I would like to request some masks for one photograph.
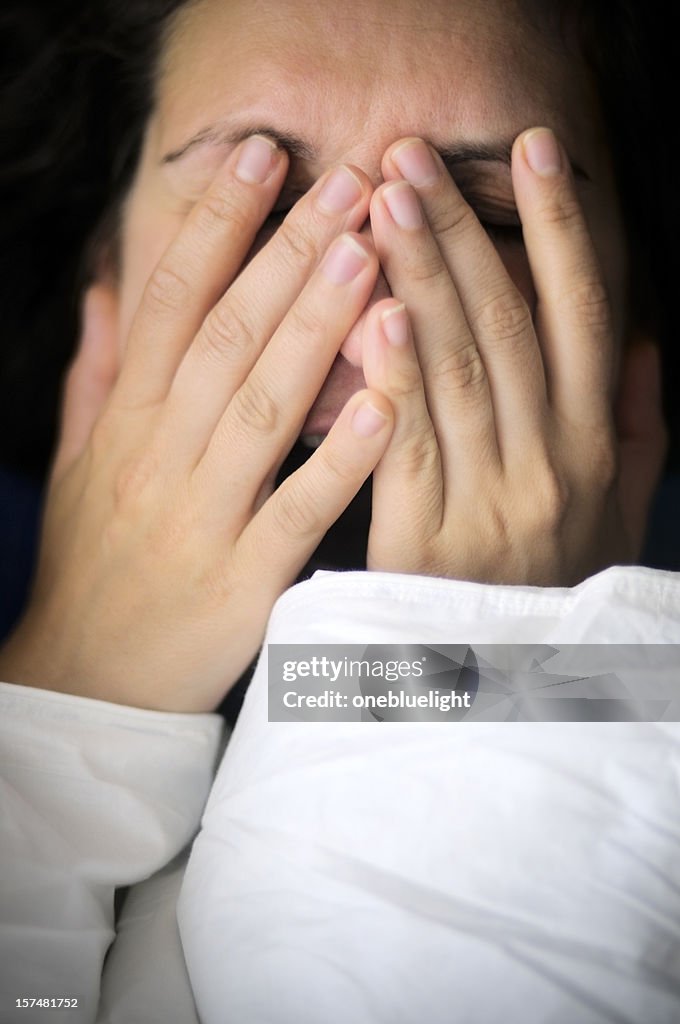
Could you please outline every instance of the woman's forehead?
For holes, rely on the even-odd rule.
[[[181,12],[167,46],[159,77],[158,106],[161,148],[172,151],[236,113],[253,123],[269,123],[316,142],[324,161],[347,158],[358,133],[367,130],[388,142],[404,134],[422,135],[446,146],[453,132],[476,141],[499,141],[534,123],[550,123],[568,144],[590,134],[593,104],[579,66],[575,65],[525,18],[512,0],[348,0],[203,0]]]

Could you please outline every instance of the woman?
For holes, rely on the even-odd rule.
[[[373,490],[365,575],[309,582],[318,599],[286,594],[271,623],[269,638],[355,642],[410,637],[448,642],[475,624],[478,642],[534,636],[543,608],[568,621],[578,594],[599,594],[600,626],[591,643],[621,639],[603,611],[625,588],[615,571],[567,591],[607,566],[635,561],[664,452],[657,356],[628,290],[639,269],[627,232],[602,108],[569,19],[553,22],[534,4],[428,2],[426,17],[410,3],[253,5],[205,0],[162,10],[151,107],[113,234],[98,237],[95,281],[85,300],[81,346],[67,384],[63,425],[48,497],[39,566],[31,603],[0,657],[14,755],[35,743],[30,722],[38,712],[61,723],[46,758],[76,787],[83,748],[93,760],[84,807],[70,792],[36,794],[30,762],[17,769],[25,803],[48,801],[50,816],[97,839],[84,855],[76,908],[63,907],[62,930],[95,929],[79,1003],[94,1020],[103,957],[111,936],[110,893],[165,866],[192,837],[206,792],[220,727],[212,712],[260,648],[270,612],[371,473]],[[217,785],[182,896],[182,935],[195,998],[205,1019],[217,1019],[226,993],[237,1019],[358,1019],[382,1019],[359,983],[339,988],[331,1010],[323,993],[368,961],[357,953],[361,925],[324,933],[332,948],[308,1000],[298,936],[274,964],[265,945],[271,989],[258,990],[254,972],[225,970],[206,951],[235,947],[255,957],[269,928],[249,911],[219,915],[259,888],[247,837],[238,846],[229,883],[243,871],[241,889],[226,888],[207,851],[234,816],[234,777],[256,794],[244,819],[273,829],[277,790],[252,784],[280,776],[320,740],[297,732],[297,753],[262,731],[262,669]],[[508,998],[536,1019],[600,1019],[625,1011],[625,999],[599,980],[553,985],[526,973]],[[40,964],[40,984],[61,992],[73,969],[48,939],[34,955],[19,903],[11,909],[14,988],[27,989]],[[49,892],[31,925],[51,927],[73,852],[47,841],[39,822],[29,840]],[[677,636],[677,582],[631,571],[642,608],[655,607],[662,633],[637,632],[638,642]],[[661,1019],[675,997],[670,971],[653,963],[664,984],[634,986],[648,1019]],[[422,1003],[410,988],[401,1019],[449,1019],[450,982]],[[104,1001],[118,998],[129,903],[103,980]],[[320,840],[284,786],[282,806],[308,854]],[[469,946],[457,950],[467,976],[507,978],[505,963],[475,959]],[[344,832],[363,845],[366,830],[352,827],[355,778],[341,770]],[[333,899],[333,883],[319,866],[295,898]],[[605,732],[592,740],[600,758],[627,758],[627,744]],[[276,486],[277,473],[298,439],[314,453]],[[419,930],[417,949],[451,955],[451,922],[446,942]],[[527,906],[513,886],[495,896],[511,917]],[[17,838],[12,859],[19,891],[30,859]],[[463,1018],[489,1019],[495,1001],[487,993]],[[431,830],[430,856],[444,856],[452,837]],[[388,863],[402,841],[401,825],[385,834]],[[378,944],[406,909],[391,902]],[[297,928],[270,893],[279,926]],[[603,942],[618,912],[603,906]],[[379,788],[382,769],[371,756],[367,772]],[[668,756],[662,733],[650,742],[661,759]],[[407,819],[422,805],[414,792],[403,811]],[[296,603],[313,627],[308,634],[295,619]],[[278,859],[275,834],[261,869]],[[399,943],[390,952],[391,970],[404,961]],[[488,841],[480,824],[470,849]],[[520,746],[545,743],[522,733]]]

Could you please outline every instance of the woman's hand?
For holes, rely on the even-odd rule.
[[[654,346],[639,347],[624,356],[619,422],[624,424],[618,440],[613,415],[616,353],[607,294],[564,152],[548,130],[533,130],[516,139],[512,154],[513,184],[536,296],[534,315],[510,277],[489,237],[435,154],[422,140],[403,140],[389,148],[382,163],[385,183],[371,200],[371,226],[381,265],[396,299],[388,299],[371,309],[362,338],[366,382],[392,399],[396,420],[392,441],[374,474],[373,513],[368,552],[368,567],[510,584],[570,585],[614,562],[628,562],[639,554],[648,504],[662,465],[664,444]]]
[[[375,252],[356,232],[367,217],[371,186],[363,172],[338,169],[324,176],[295,207],[277,233],[239,274],[242,264],[285,179],[287,156],[263,138],[253,137],[232,153],[204,199],[197,204],[151,277],[132,326],[121,371],[99,416],[99,407],[113,380],[111,310],[97,289],[88,298],[83,345],[69,377],[62,437],[49,489],[36,584],[28,612],[0,657],[0,678],[151,709],[190,711],[212,710],[255,655],[274,601],[292,580],[377,463],[390,437],[392,408],[380,394],[364,391],[351,397],[325,441],[307,462],[272,493],[276,472],[297,435],[343,341],[370,296],[379,269]]]

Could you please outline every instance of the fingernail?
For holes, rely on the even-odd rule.
[[[404,303],[384,311],[381,315],[381,319],[384,332],[390,345],[397,347],[402,347],[408,342],[408,320]]]
[[[361,272],[368,262],[368,255],[365,249],[350,235],[343,235],[333,243],[324,260],[322,266],[323,273],[332,283],[340,285],[347,284]]]
[[[316,199],[320,207],[330,213],[348,212],[360,199],[363,191],[359,180],[350,169],[344,166],[340,166],[333,171],[322,187]]]
[[[440,168],[427,144],[419,140],[405,142],[391,154],[391,158],[403,176],[412,184],[418,187],[434,183],[440,176]]]
[[[385,203],[393,219],[399,227],[406,229],[417,229],[424,223],[419,201],[411,186],[406,181],[399,181],[384,188],[383,195]]]
[[[545,177],[554,176],[560,172],[562,167],[562,161],[559,147],[554,134],[549,128],[538,128],[531,131],[524,137],[523,144],[527,161],[532,170],[540,176]]]
[[[368,402],[364,402],[354,413],[351,423],[352,429],[356,436],[367,438],[375,435],[384,427],[388,419]]]
[[[237,163],[235,172],[237,177],[246,184],[263,184],[270,175],[278,161],[279,150],[275,143],[263,136],[255,135],[244,141]]]

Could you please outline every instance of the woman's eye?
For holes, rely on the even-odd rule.
[[[508,245],[523,245],[522,225],[514,201],[509,197],[496,197],[470,189],[461,189],[468,204],[472,209],[483,228],[494,243]]]
[[[499,244],[512,245],[523,245],[523,236],[522,227],[518,218],[511,222],[494,220],[485,217],[481,213],[477,212],[478,219],[491,240]],[[271,225],[277,225],[282,222],[300,197],[289,199],[280,205],[275,206],[267,217],[267,223]]]

